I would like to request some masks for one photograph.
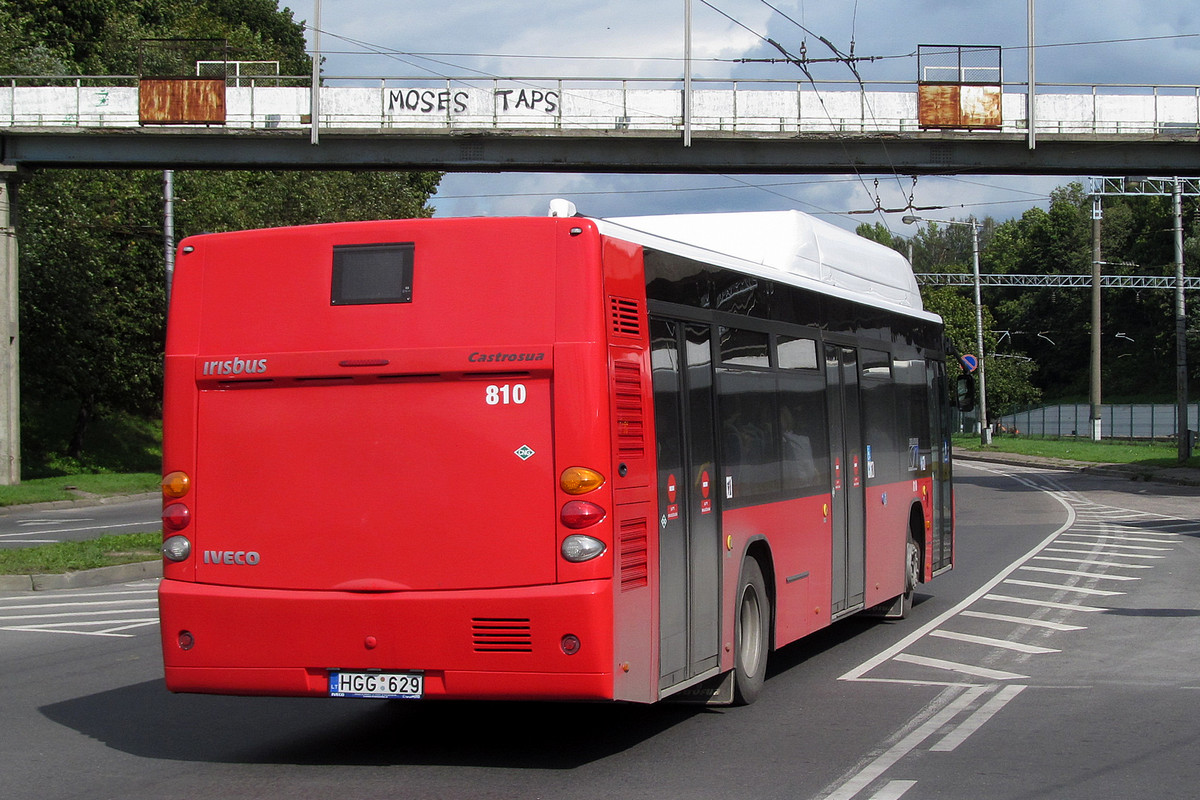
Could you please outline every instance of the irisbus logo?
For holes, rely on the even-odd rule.
[[[214,375],[233,375],[265,373],[267,369],[267,358],[251,359],[234,358],[229,360],[206,361],[203,366],[203,375],[207,376]]]

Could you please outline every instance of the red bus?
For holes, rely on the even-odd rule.
[[[656,701],[670,697],[745,703],[760,693],[769,652],[858,611],[903,616],[918,584],[953,565],[948,352],[939,318],[922,310],[911,267],[898,253],[798,212],[597,219],[578,216],[405,220],[332,224],[196,236],[179,243],[168,330],[164,422],[164,575],[159,594],[166,683],[172,691],[255,695]]]

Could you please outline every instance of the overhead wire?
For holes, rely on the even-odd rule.
[[[817,39],[833,53],[836,61],[844,64],[851,72],[859,86],[864,105],[878,128],[879,121],[867,96],[865,83],[855,64],[856,60],[852,53],[843,52],[827,38],[814,32],[767,0],[760,0],[761,3],[806,33]],[[833,118],[812,74],[808,69],[805,60],[797,58],[773,39],[754,32],[762,39],[793,60],[793,64],[801,69],[811,85],[828,120],[833,124]],[[875,208],[868,213],[882,213],[887,212],[876,193],[875,198]],[[865,180],[856,167],[852,167],[859,178],[864,190],[870,197],[871,191],[867,186]],[[897,185],[903,194],[903,188],[899,181],[900,175],[893,165],[890,173],[897,181]],[[885,141],[882,146],[888,161],[892,163]],[[847,163],[853,164],[843,140],[842,145],[847,151]],[[706,5],[713,7],[707,0],[700,0]],[[914,206],[910,195],[909,207]]]
[[[442,60],[446,58],[540,58],[560,60],[585,59],[592,61],[596,59],[678,61],[668,57],[642,58],[593,56],[589,57],[575,56],[454,53],[420,52],[396,50],[362,40],[323,30],[322,33],[364,49],[367,53],[393,59],[442,79],[451,79],[449,75],[418,62],[415,58],[446,68],[476,73],[484,78],[501,79],[499,75],[462,64]],[[843,63],[848,68],[865,93],[865,84],[855,62],[914,57],[915,53],[880,56],[857,57],[853,55],[853,43],[850,53],[843,52],[827,38],[816,33],[766,0],[759,0],[766,6],[826,46],[834,56],[827,59],[809,59],[805,53],[798,57],[770,38],[761,34],[707,0],[700,0],[703,4],[729,21],[779,51],[784,57],[783,61],[799,67],[815,92],[827,117],[832,125],[833,119],[807,64],[828,62]],[[779,192],[772,191],[767,187],[720,173],[712,173],[743,185],[783,197],[791,202],[799,202],[818,209],[825,214],[856,213],[852,212],[836,212]],[[1160,37],[1142,37],[1092,42],[1059,43],[1037,47],[1056,47],[1198,37],[1200,34],[1178,34]],[[886,209],[876,193],[874,197],[876,208],[866,213],[884,213],[917,209],[910,193],[907,207],[903,209]],[[855,171],[854,182],[858,182],[870,194],[863,175]],[[852,42],[857,20],[857,0],[855,0],[852,22]],[[890,175],[895,178],[903,195],[904,188],[899,183],[901,173],[893,167]],[[749,59],[727,59],[711,58],[699,60],[715,62],[746,61]],[[878,125],[878,119],[868,101],[865,107]],[[1038,192],[1029,194],[1042,197]]]

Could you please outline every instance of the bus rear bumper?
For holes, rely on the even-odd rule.
[[[610,581],[605,580],[499,590],[371,593],[256,589],[164,580],[159,589],[163,653],[167,688],[176,692],[280,696],[327,696],[329,671],[416,671],[423,674],[425,699],[612,699],[613,675]],[[579,651],[569,655],[562,646],[563,636],[578,637]]]

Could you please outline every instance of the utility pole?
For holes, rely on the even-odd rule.
[[[1182,197],[1181,180],[1177,176],[1172,183],[1172,195],[1175,268],[1175,322],[1177,405],[1177,455],[1180,462],[1186,461],[1190,456],[1191,447],[1187,408],[1188,395],[1187,386],[1186,332],[1186,314],[1183,282],[1184,268],[1183,250]]]
[[[1092,230],[1093,244],[1091,300],[1091,347],[1090,370],[1091,377],[1090,398],[1090,424],[1092,441],[1099,442],[1102,434],[1101,427],[1101,278],[1101,228],[1102,214],[1101,199],[1099,195],[1093,195]]]
[[[18,277],[18,253],[15,216],[15,189],[18,173],[15,167],[0,164],[0,485],[17,485],[21,481],[20,432]]]
[[[692,122],[692,78],[691,45],[692,10],[691,0],[684,0],[685,7],[684,12],[684,92],[682,100],[683,144],[686,148],[691,146]]]
[[[1028,75],[1027,98],[1027,141],[1029,150],[1034,150],[1036,146],[1036,81],[1035,76],[1036,58],[1035,35],[1035,0],[1027,0],[1027,30],[1028,40],[1027,53]]]
[[[314,0],[314,22],[311,28],[312,38],[311,42],[312,50],[312,72],[310,94],[310,144],[319,145],[320,88],[320,64],[321,60],[320,49],[321,0]]]

